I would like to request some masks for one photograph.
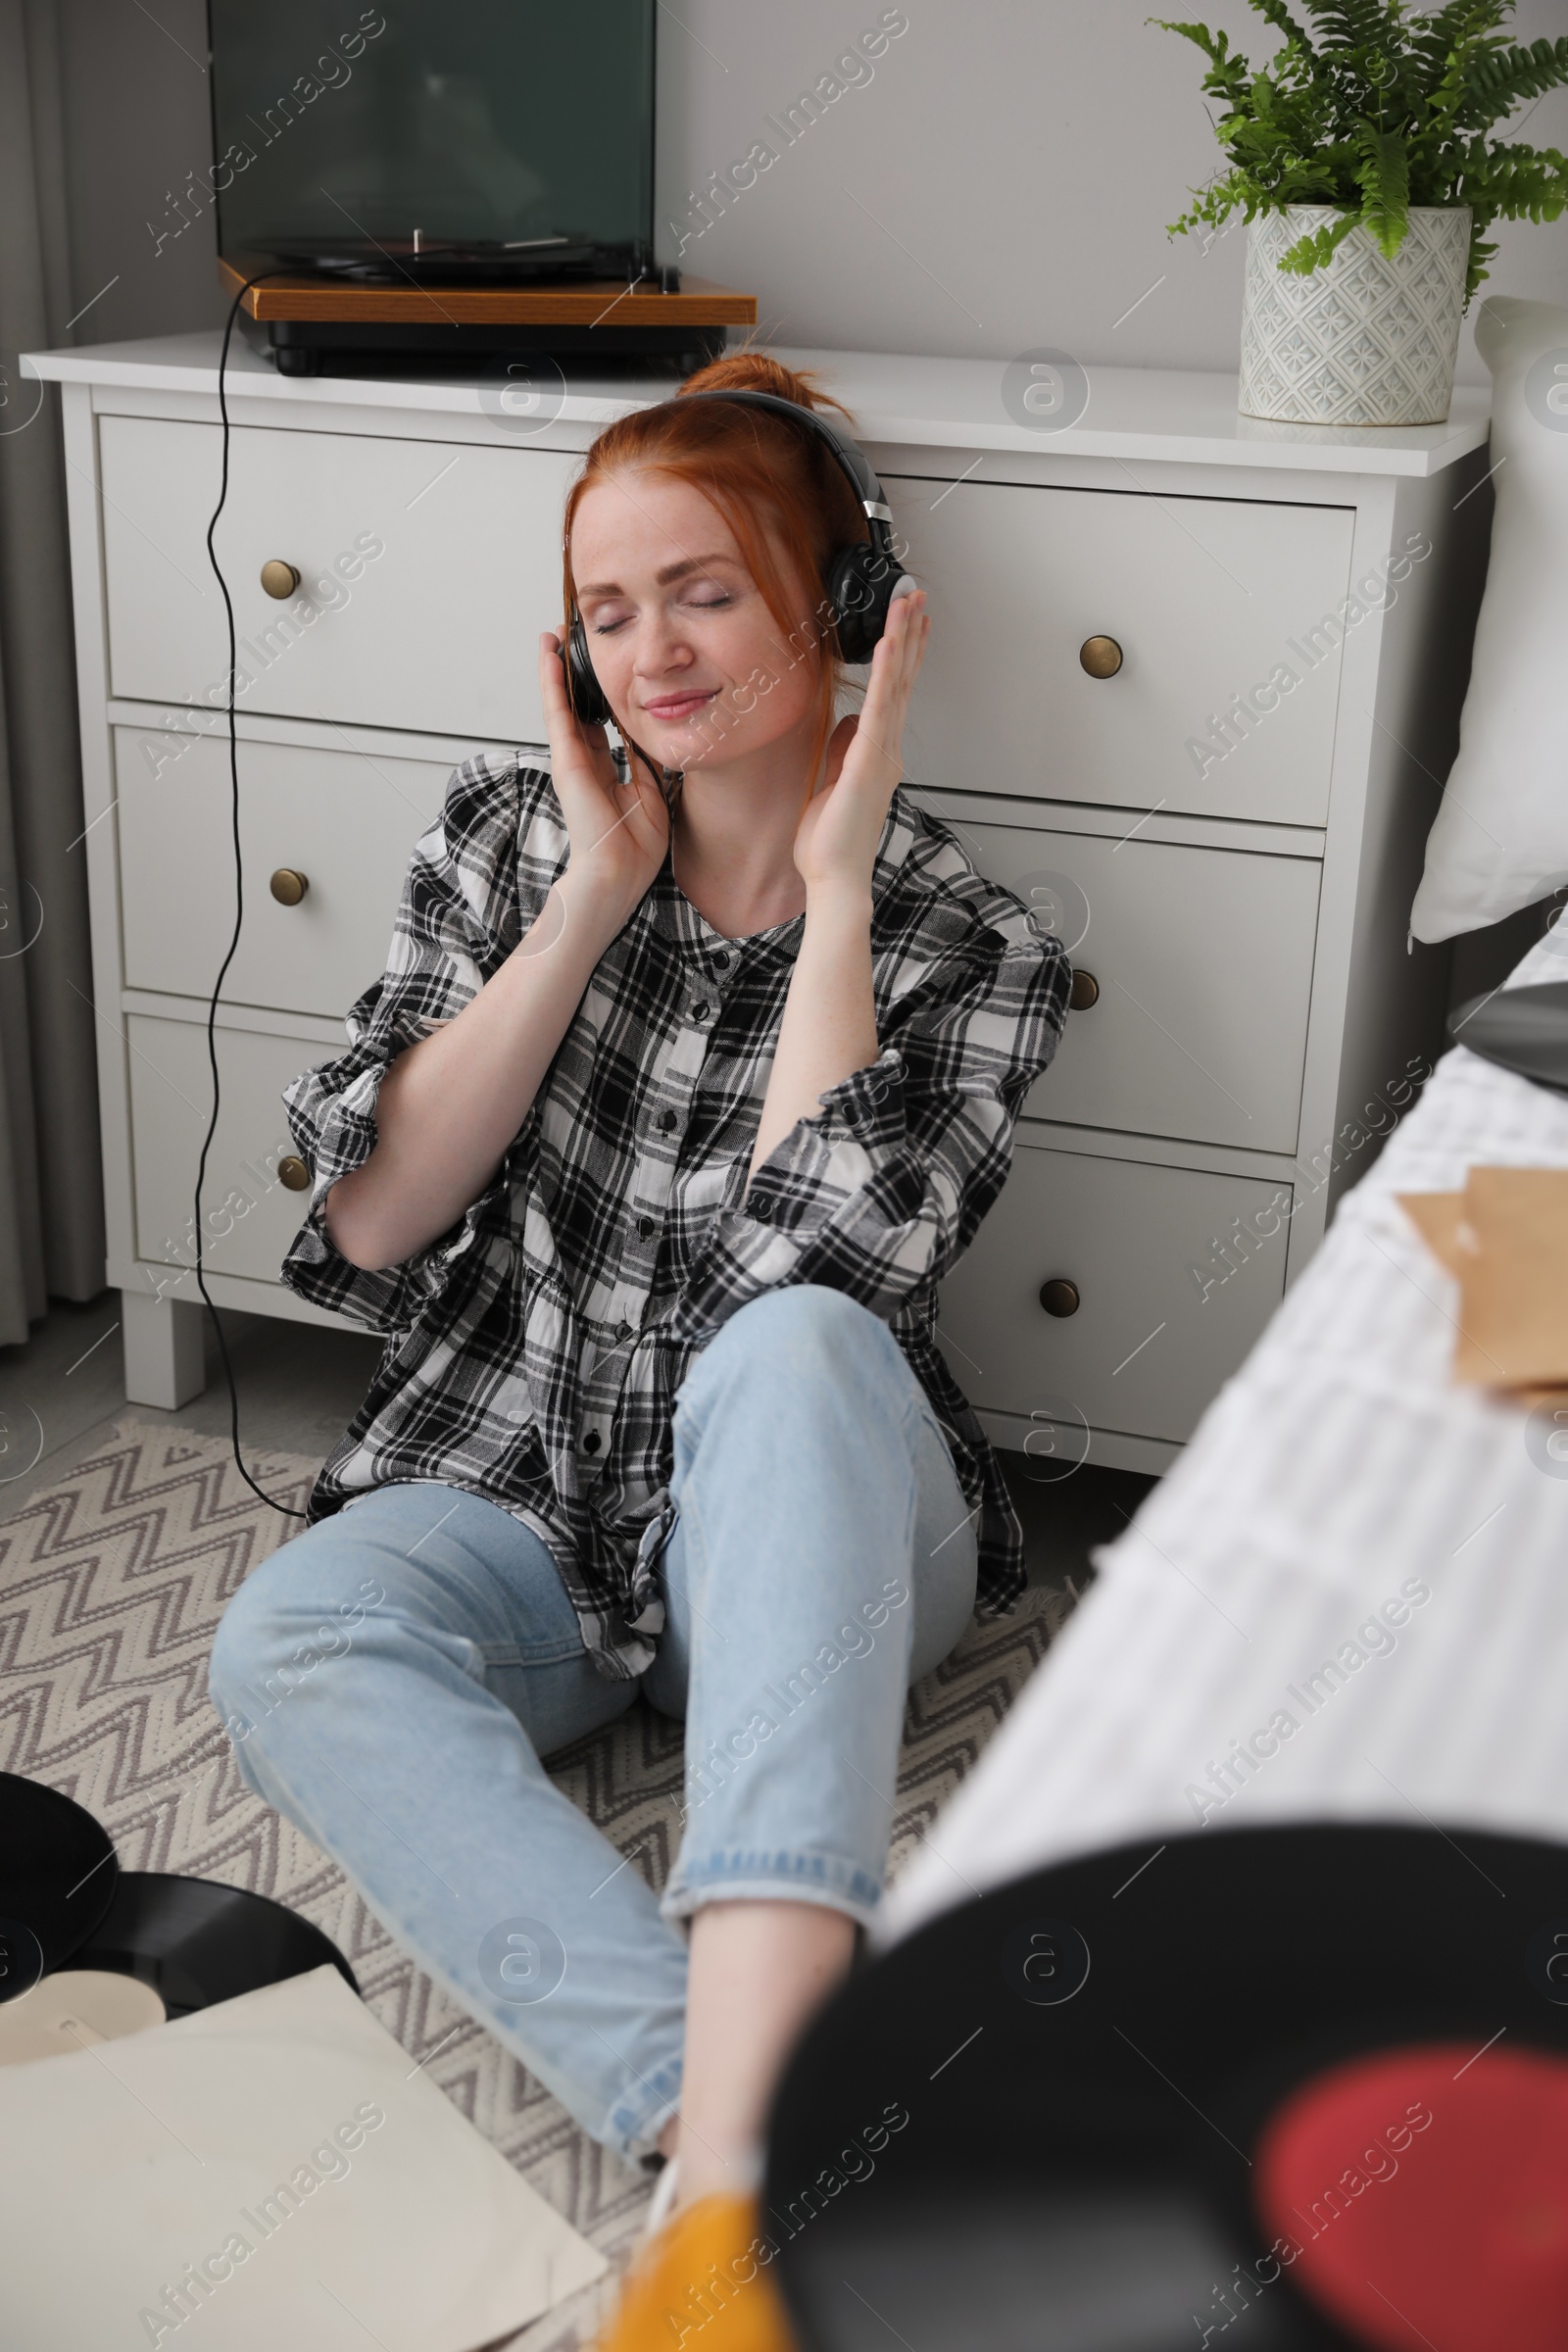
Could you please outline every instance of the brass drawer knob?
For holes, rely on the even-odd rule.
[[[297,1155],[284,1155],[277,1163],[276,1172],[278,1179],[285,1189],[296,1192],[309,1189],[311,1182],[310,1171],[305,1161]]]
[[[301,573],[293,564],[281,560],[273,559],[265,563],[261,568],[260,576],[261,584],[268,595],[280,601],[288,599],[296,593],[301,584]]]
[[[269,885],[271,896],[281,905],[296,906],[303,900],[309,887],[309,877],[299,869],[283,867],[272,872]]]
[[[1077,1011],[1091,1008],[1097,1004],[1100,994],[1100,985],[1094,974],[1086,969],[1076,968],[1073,973],[1069,1003],[1071,1010]]]
[[[1057,1318],[1069,1317],[1078,1311],[1080,1304],[1080,1294],[1076,1285],[1070,1280],[1063,1278],[1052,1278],[1042,1286],[1039,1296],[1041,1304],[1047,1313]]]
[[[1100,679],[1106,679],[1115,675],[1123,664],[1123,651],[1118,642],[1108,635],[1094,635],[1086,639],[1080,650],[1079,660],[1082,667],[1090,676]]]

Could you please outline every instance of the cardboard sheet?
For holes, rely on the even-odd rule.
[[[104,2352],[185,2344],[205,2352],[478,2352],[605,2274],[607,2263],[508,2164],[408,2056],[329,1965],[281,1984],[118,2040],[0,2070],[0,2342],[31,2352]]]
[[[1419,1232],[1434,1255],[1445,1270],[1457,1279],[1462,1278],[1467,1252],[1461,1254],[1459,1231],[1463,1218],[1463,1193],[1436,1193],[1420,1195],[1396,1195],[1399,1204]]]
[[[1487,1387],[1523,1409],[1568,1397],[1568,1170],[1477,1166],[1468,1169],[1464,1192],[1396,1196],[1440,1264],[1461,1285],[1452,1374],[1457,1381]]]
[[[26,1993],[0,2004],[0,2066],[75,2053],[80,2048],[149,2029],[166,2021],[165,2004],[153,1988],[126,1975],[108,1971],[60,1969],[44,1976]]]
[[[1476,1165],[1467,1172],[1463,1217],[1475,1235],[1476,1250],[1462,1277],[1460,1331],[1455,1347],[1454,1377],[1481,1385],[1541,1388],[1568,1383],[1568,1170]]]

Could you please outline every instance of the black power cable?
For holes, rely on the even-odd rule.
[[[229,592],[216,555],[214,534],[227,499],[230,428],[226,400],[226,365],[233,327],[246,293],[268,277],[293,274],[292,268],[274,268],[248,278],[236,293],[225,323],[219,366],[219,393],[221,433],[221,466],[220,496],[209,524],[206,541],[211,565],[222,593],[227,628],[226,707],[230,786],[230,813],[235,884],[235,914],[232,935],[210,999],[206,1030],[213,1095],[212,1112],[200,1152],[194,1198],[195,1269],[198,1288],[216,1334],[230,1400],[232,1453],[239,1474],[257,1496],[281,1514],[304,1519],[308,1514],[276,1500],[261,1488],[245,1466],[240,1450],[237,1390],[223,1330],[205,1279],[202,1201],[208,1159],[220,1113],[220,1081],[216,1043],[216,1016],[221,989],[239,943],[243,920],[243,875],[240,839],[235,697],[237,630]],[[632,742],[626,758],[635,750],[653,775],[661,777],[666,803],[681,780],[661,769]]]
[[[213,1094],[212,1112],[200,1153],[194,1199],[195,1268],[199,1291],[216,1333],[230,1399],[232,1452],[240,1475],[258,1497],[281,1514],[305,1519],[309,1514],[276,1500],[261,1488],[245,1466],[240,1451],[237,1390],[221,1322],[206,1282],[203,1244],[203,1197],[208,1159],[220,1114],[220,1080],[216,1042],[216,1016],[221,989],[239,943],[243,918],[243,876],[240,839],[235,699],[237,637],[232,603],[214,548],[214,533],[227,498],[230,429],[225,387],[226,364],[233,327],[245,295],[265,278],[292,272],[274,268],[247,279],[235,296],[225,324],[219,367],[219,393],[221,426],[221,473],[220,495],[207,531],[208,556],[224,599],[228,652],[226,694],[231,826],[235,886],[235,917],[230,942],[213,989],[207,1019],[207,1038]]]

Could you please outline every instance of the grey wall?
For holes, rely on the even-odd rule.
[[[904,0],[907,30],[790,146],[765,130],[882,13],[881,0],[661,0],[661,250],[671,255],[685,226],[684,269],[757,292],[764,331],[778,341],[932,354],[1006,357],[1022,349],[1056,344],[1085,362],[1232,370],[1236,366],[1245,230],[1238,226],[1207,250],[1163,231],[1218,159],[1200,90],[1201,60],[1195,48],[1146,22],[1147,0]],[[210,212],[176,234],[173,198],[210,157],[201,0],[61,0],[74,304],[93,303],[74,331],[78,342],[180,330],[220,320]],[[1503,224],[1488,289],[1568,303],[1568,219],[1552,225]],[[700,236],[689,199],[764,136],[783,152]],[[1244,0],[1223,0],[1200,13],[1259,60],[1275,42]],[[1529,139],[1568,150],[1568,90],[1555,91],[1532,113]],[[1521,40],[1562,32],[1562,0],[1520,0],[1514,29]],[[1460,376],[1485,382],[1466,323]]]
[[[685,266],[758,291],[769,329],[785,341],[978,357],[1056,344],[1084,362],[1230,370],[1236,367],[1246,230],[1238,223],[1205,254],[1194,238],[1166,239],[1165,228],[1220,159],[1200,94],[1202,60],[1193,45],[1147,23],[1149,0],[902,0],[909,29],[891,43],[870,83],[849,90],[684,256]],[[878,1],[798,0],[780,10],[727,0],[682,0],[682,31],[662,12],[666,213],[684,220],[698,176],[744,155],[760,127],[831,66],[846,37],[879,21]],[[1504,225],[1490,287],[1568,302],[1568,220],[1549,227]],[[1191,10],[1261,63],[1276,39],[1242,0]],[[1542,102],[1529,128],[1532,141],[1568,148],[1568,89]],[[1563,31],[1562,0],[1523,0],[1516,21],[1520,39]],[[1467,331],[1464,373],[1485,382]]]
[[[74,310],[90,303],[71,338],[77,343],[184,331],[223,318],[210,216],[158,249],[148,223],[160,229],[172,215],[171,198],[185,182],[186,172],[210,168],[212,146],[207,94],[205,9],[201,0],[151,0],[152,15],[134,0],[58,0]]]

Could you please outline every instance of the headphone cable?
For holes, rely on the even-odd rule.
[[[206,1282],[203,1241],[203,1197],[208,1159],[220,1114],[220,1079],[216,1041],[216,1016],[221,989],[239,943],[243,918],[243,875],[240,839],[235,687],[237,668],[237,637],[232,602],[214,548],[214,534],[227,498],[230,429],[225,387],[226,363],[233,327],[245,295],[267,277],[292,273],[286,269],[272,269],[245,280],[234,297],[224,328],[219,368],[219,391],[221,430],[221,470],[220,495],[207,531],[208,556],[223,597],[226,616],[228,657],[226,690],[231,832],[235,885],[235,914],[230,942],[211,994],[206,1029],[212,1084],[212,1112],[200,1152],[194,1198],[195,1270],[198,1288],[216,1334],[229,1396],[231,1449],[241,1477],[261,1500],[282,1515],[305,1519],[309,1513],[281,1502],[264,1491],[246,1467],[240,1451],[237,1388],[222,1326]]]

